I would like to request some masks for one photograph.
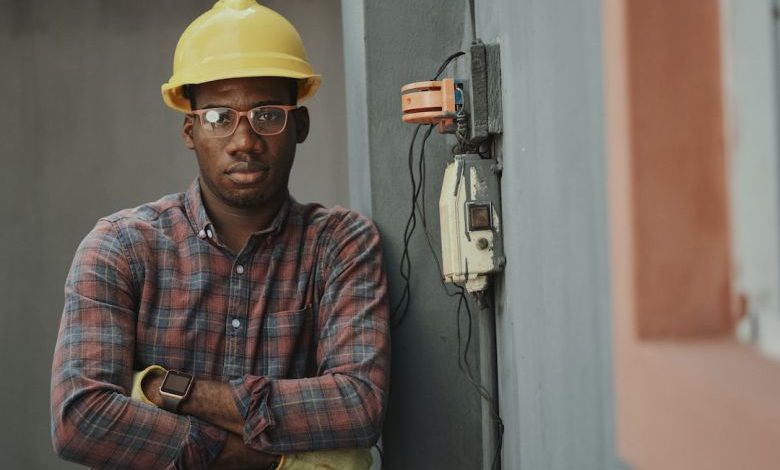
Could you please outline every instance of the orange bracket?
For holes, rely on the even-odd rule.
[[[455,88],[453,79],[446,78],[440,81],[426,81],[407,84],[401,88],[402,120],[407,123],[426,124],[436,124],[439,133],[450,133],[455,131],[454,117],[456,112],[455,105]]]

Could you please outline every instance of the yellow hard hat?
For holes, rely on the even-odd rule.
[[[168,106],[178,111],[187,112],[191,111],[189,99],[184,96],[183,87],[189,84],[198,84],[221,79],[245,77],[286,77],[298,80],[298,101],[302,101],[315,93],[321,81],[320,75],[315,74],[307,59],[302,40],[293,25],[283,17],[269,8],[257,4],[255,0],[218,0],[214,6],[191,23],[181,36],[175,51],[172,77],[162,87],[162,98]]]

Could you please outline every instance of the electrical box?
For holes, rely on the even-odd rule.
[[[457,154],[446,168],[439,202],[442,248],[442,268],[445,281],[463,283],[468,291],[473,292],[483,291],[487,288],[488,280],[487,275],[502,270],[505,264],[501,218],[499,175],[495,160],[482,158],[479,154]]]
[[[403,86],[401,90],[402,120],[407,123],[424,124],[436,124],[439,133],[453,133],[455,129],[455,123],[454,119],[463,106],[463,84],[452,79],[446,78],[440,81],[428,81],[411,83]]]
[[[500,49],[498,44],[485,44],[478,40],[471,44],[469,52],[471,81],[468,89],[468,99],[470,138],[476,142],[484,141],[492,134],[499,134],[503,132],[502,117],[502,101],[501,84]]]
[[[500,179],[500,164],[497,159],[490,158],[492,136],[502,133],[501,77],[500,72],[500,50],[498,44],[485,44],[479,39],[472,43],[468,53],[462,52],[451,55],[442,65],[433,80],[406,84],[401,89],[402,120],[407,123],[435,125],[440,133],[454,134],[457,143],[453,148],[453,158],[446,168],[439,202],[442,248],[442,260],[443,280],[452,283],[463,283],[470,293],[484,293],[488,286],[488,275],[504,270],[505,262],[501,221]],[[436,80],[452,59],[465,55],[469,58],[470,78],[466,80],[447,78]]]

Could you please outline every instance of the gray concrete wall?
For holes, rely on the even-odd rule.
[[[164,107],[158,87],[170,77],[173,52],[178,37],[189,22],[214,3],[210,0],[168,0],[161,2],[79,0],[67,2],[0,0],[0,55],[3,59],[0,87],[0,210],[5,226],[0,232],[0,372],[0,467],[36,469],[70,468],[52,455],[49,434],[49,381],[52,353],[63,300],[64,277],[78,242],[102,215],[184,189],[196,174],[196,161],[180,142],[179,131],[182,117]],[[313,127],[309,139],[299,150],[291,181],[292,193],[300,200],[347,205],[345,113],[339,1],[300,1],[263,1],[293,20],[301,31],[314,67],[325,76],[320,94],[309,103]]]
[[[353,199],[370,202],[373,217],[382,233],[393,303],[399,298],[403,285],[398,274],[404,228],[411,206],[411,188],[407,167],[407,153],[414,126],[401,123],[400,88],[405,83],[430,79],[445,57],[459,49],[464,29],[462,10],[444,7],[439,0],[343,1],[344,37],[364,41],[362,45],[346,44],[347,83],[366,83],[365,105],[358,94],[347,94],[349,130],[366,128],[366,135],[350,132],[350,174],[365,174],[367,165],[370,185],[351,185]],[[385,469],[481,469],[482,459],[479,398],[457,367],[456,301],[446,296],[440,286],[438,273],[419,228],[410,247],[412,263],[412,299],[410,311],[402,325],[393,332],[393,358],[390,400],[384,431]],[[427,205],[434,235],[438,233],[437,200],[449,148],[442,137],[434,133],[427,144]],[[368,149],[368,153],[351,151],[356,149]],[[478,364],[477,357],[472,354],[472,364]],[[473,354],[478,346],[476,340],[472,345]]]
[[[619,466],[614,456],[613,403],[607,228],[603,102],[601,1],[476,0],[476,31],[484,41],[501,43],[504,122],[502,188],[507,266],[498,298],[497,331],[501,412],[505,422],[504,469],[604,469]]]
[[[505,425],[503,469],[601,469],[622,467],[614,456],[613,403],[604,147],[601,2],[597,1],[476,0],[476,34],[487,42],[499,42],[502,47],[504,135],[498,142],[504,164],[502,187],[507,266],[497,291],[498,365],[501,411]],[[419,236],[412,241],[413,285],[412,309],[407,323],[395,332],[392,395],[385,435],[388,468],[481,468],[482,458],[478,418],[479,402],[455,366],[456,344],[453,335],[455,309],[451,300],[441,296],[437,272]],[[406,169],[406,149],[413,127],[400,123],[399,86],[408,82],[427,79],[448,54],[469,44],[471,37],[466,2],[366,0],[362,2],[341,2],[345,11],[363,8],[366,64],[364,74],[368,84],[367,113],[349,119],[367,120],[372,209],[384,237],[391,274],[393,298],[398,298],[400,284],[397,270],[410,189]],[[434,209],[448,149],[435,133],[429,145],[429,208]],[[350,153],[350,166],[364,164],[366,156]],[[353,186],[353,197],[367,198],[366,189]]]

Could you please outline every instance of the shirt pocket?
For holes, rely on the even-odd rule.
[[[312,346],[313,318],[311,305],[307,305],[304,309],[266,313],[261,332],[261,358],[262,370],[258,373],[273,378],[299,378],[307,376],[307,371],[313,368]]]

